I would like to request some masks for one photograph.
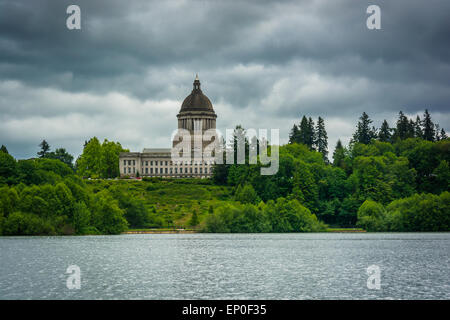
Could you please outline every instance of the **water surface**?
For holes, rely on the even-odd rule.
[[[0,299],[450,299],[450,233],[399,233],[353,234],[316,233],[312,234],[171,234],[64,237],[0,237]],[[78,265],[81,270],[81,289],[69,290],[66,286],[66,270],[69,265]],[[367,288],[367,268],[371,265],[378,265],[381,271],[381,290],[371,290]]]

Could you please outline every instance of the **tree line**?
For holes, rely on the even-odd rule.
[[[124,199],[109,190],[93,190],[86,185],[82,177],[116,177],[118,173],[118,154],[123,150],[119,143],[111,142],[105,140],[101,145],[96,137],[85,143],[85,150],[74,165],[72,156],[63,148],[58,148],[53,151],[47,141],[43,140],[39,145],[40,149],[37,153],[37,157],[25,160],[17,160],[9,154],[6,146],[2,145],[0,149],[0,235],[39,235],[46,234],[50,235],[67,234],[116,234],[125,231],[129,225],[133,225],[142,213],[142,203],[137,199],[132,198]]]
[[[340,227],[361,227],[370,231],[449,231],[450,142],[445,131],[432,121],[430,113],[426,109],[423,118],[409,119],[401,111],[394,127],[390,128],[386,119],[378,130],[365,112],[359,119],[350,143],[345,147],[339,139],[330,161],[328,157],[328,145],[324,119],[319,117],[316,124],[311,117],[303,116],[291,131],[289,143],[279,147],[280,160],[279,171],[274,176],[261,176],[260,171],[261,164],[234,165],[218,164],[213,167],[212,183],[233,187],[233,200],[216,208],[204,219],[204,215],[192,214],[189,225],[202,225],[202,230],[208,232],[280,232],[324,230],[325,225]],[[73,165],[73,157],[63,148],[52,149],[46,140],[42,141],[36,158],[25,160],[15,160],[4,145],[0,146],[0,234],[79,234],[120,233],[129,226],[140,227],[157,221],[157,214],[149,212],[139,197],[128,197],[126,189],[108,185],[101,188],[90,188],[82,178],[114,178],[119,176],[118,153],[126,151],[119,143],[106,140],[102,143],[95,137],[84,143],[83,152]],[[246,141],[247,163],[250,144]]]
[[[364,226],[358,213],[365,200],[373,201],[386,209],[386,217],[396,217],[411,222],[381,223],[377,231],[386,230],[398,231],[449,230],[447,221],[450,214],[447,192],[450,186],[450,173],[449,169],[450,155],[450,141],[443,129],[437,130],[439,126],[434,124],[427,109],[422,119],[418,118],[414,121],[407,119],[401,111],[396,126],[392,129],[387,126],[385,121],[380,129],[376,129],[368,115],[364,112],[356,125],[355,132],[348,146],[344,146],[339,139],[331,161],[326,158],[326,149],[318,147],[328,145],[317,138],[327,136],[323,119],[319,118],[316,126],[311,118],[303,116],[300,125],[295,125],[291,131],[289,143],[280,147],[280,165],[278,173],[272,176],[261,176],[258,171],[261,164],[253,165],[215,165],[213,173],[214,183],[229,185],[235,187],[235,200],[242,201],[253,196],[259,201],[266,203],[282,198],[290,200],[295,199],[323,222],[331,226],[344,227]],[[420,210],[406,211],[406,206],[395,207],[400,214],[389,215],[396,202],[406,198],[421,202],[422,196],[426,197],[431,194],[441,198],[433,202],[443,209],[444,214],[437,214],[430,224],[425,227],[419,222],[424,213]],[[417,124],[412,131],[412,123]]]
[[[307,146],[312,150],[316,150],[323,155],[324,160],[327,161],[328,151],[328,140],[324,119],[318,116],[317,125],[315,125],[313,119],[310,117],[303,116],[301,120],[299,125],[294,124],[289,135],[289,143],[303,144]]]

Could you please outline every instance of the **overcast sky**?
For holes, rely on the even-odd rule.
[[[324,118],[329,139],[330,154],[338,138],[347,143],[362,112],[366,111],[378,128],[386,118],[393,126],[399,110],[414,116],[429,108],[434,121],[450,130],[450,1],[393,1],[323,0],[317,1],[255,1],[195,0],[191,1],[105,0],[0,0],[0,144],[4,144],[16,158],[35,157],[41,139],[46,139],[52,148],[64,147],[77,157],[81,152],[84,141],[92,137],[117,141],[132,151],[140,151],[145,147],[170,147],[170,134],[177,126],[176,117],[184,98],[190,93],[195,74],[199,74],[203,91],[210,99],[218,116],[217,125],[222,131],[240,124],[246,128],[280,128],[281,143],[287,142],[289,130],[304,115]],[[72,3],[81,7],[81,30],[68,30],[66,26],[66,9]],[[381,7],[381,30],[367,30],[367,6],[375,3]]]

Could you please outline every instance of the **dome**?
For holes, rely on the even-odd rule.
[[[193,85],[193,89],[190,95],[185,98],[182,105],[180,112],[197,111],[201,111],[214,112],[214,110],[211,102],[207,96],[203,94],[202,90],[200,88],[200,82],[197,75]]]

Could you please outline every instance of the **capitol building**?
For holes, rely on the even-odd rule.
[[[142,152],[122,152],[119,156],[119,165],[121,177],[129,176],[134,177],[138,176],[143,177],[162,177],[185,178],[203,178],[210,177],[212,173],[213,157],[193,157],[194,151],[194,133],[203,135],[206,131],[210,132],[216,129],[216,120],[217,116],[209,99],[201,90],[198,76],[196,76],[191,94],[186,97],[177,116],[178,129],[190,133],[192,138],[192,147],[188,158],[176,158],[177,160],[173,161],[172,154],[173,148],[177,147],[179,140],[172,140],[172,148],[144,148]],[[201,143],[203,148],[207,145],[203,140]]]

